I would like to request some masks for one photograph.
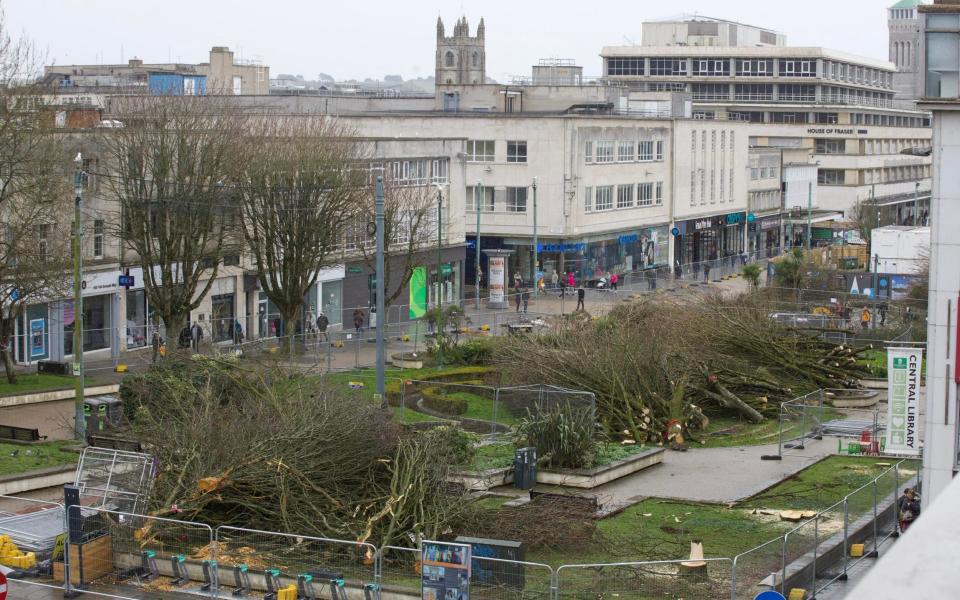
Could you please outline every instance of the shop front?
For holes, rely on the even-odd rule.
[[[675,259],[681,264],[692,264],[744,254],[744,234],[746,222],[746,213],[738,212],[723,215],[700,218],[677,222],[674,228]]]
[[[781,216],[777,215],[758,217],[748,223],[749,252],[753,255],[763,258],[778,255],[780,248],[780,235],[782,223]]]
[[[294,334],[315,333],[317,318],[322,311],[328,320],[328,328],[338,329],[342,322],[342,296],[343,284],[346,272],[344,266],[340,265],[324,269],[318,273],[316,282],[310,288],[305,296]],[[245,287],[250,289],[246,292],[256,300],[256,306],[251,308],[256,320],[248,319],[257,329],[248,328],[261,338],[277,337],[289,334],[279,310],[273,301],[261,290],[255,276],[248,276]],[[217,296],[214,296],[214,310],[216,311]]]

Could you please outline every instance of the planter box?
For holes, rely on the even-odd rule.
[[[422,369],[424,365],[422,359],[406,356],[402,354],[395,354],[391,356],[391,363],[392,365],[402,369]]]
[[[622,460],[611,464],[591,469],[575,470],[552,470],[538,469],[537,476],[537,483],[591,489],[663,462],[664,448],[657,447],[646,450]]]
[[[575,470],[567,470],[538,468],[536,482],[542,484],[555,485],[585,489],[591,489],[650,467],[662,462],[665,450],[659,447],[651,448],[611,464],[591,469]],[[485,491],[492,488],[513,483],[514,475],[512,467],[475,472],[465,471],[451,473],[449,480],[462,485],[468,490],[477,491]]]

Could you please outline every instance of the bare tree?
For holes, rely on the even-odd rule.
[[[423,260],[421,252],[437,244],[437,194],[430,186],[419,184],[407,184],[398,178],[388,177],[385,181],[384,256],[385,262],[384,289],[384,302],[385,312],[398,299],[410,281],[415,269]],[[358,205],[355,215],[355,227],[358,231],[368,223],[375,223],[375,208],[373,202],[373,189],[371,188],[368,202]],[[364,260],[370,268],[375,270],[376,250],[372,235],[357,246]]]
[[[261,120],[254,125],[244,147],[249,149],[240,168],[236,186],[239,195],[246,246],[255,263],[261,288],[277,307],[282,317],[286,333],[294,333],[306,294],[343,240],[344,227],[358,199],[365,191],[361,186],[363,174],[355,168],[362,154],[362,146],[350,136],[350,132],[330,118],[312,117],[293,121]]]
[[[865,200],[858,200],[853,206],[849,214],[849,220],[853,223],[861,238],[865,242],[870,243],[872,230],[878,226],[877,206]]]
[[[236,162],[236,142],[243,126],[239,114],[225,101],[212,98],[180,97],[136,97],[116,102],[112,116],[124,126],[104,130],[98,141],[109,171],[117,174],[106,177],[109,190],[118,202],[121,213],[120,237],[124,246],[136,254],[143,267],[145,289],[150,302],[164,323],[169,336],[185,323],[190,311],[196,308],[211,288],[223,255],[235,251],[231,229],[238,211],[226,186]]]
[[[12,339],[15,335],[16,322],[27,305],[60,296],[68,286],[70,223],[63,220],[70,206],[69,177],[65,169],[69,159],[63,145],[63,136],[51,130],[48,111],[43,110],[34,81],[42,60],[29,40],[11,38],[0,8],[0,228],[0,350],[8,382],[16,383],[12,352]]]

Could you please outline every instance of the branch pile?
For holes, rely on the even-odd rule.
[[[376,544],[399,543],[408,532],[437,536],[463,504],[457,495],[436,492],[444,487],[449,451],[445,437],[431,433],[402,433],[390,422],[389,415],[364,398],[333,393],[315,379],[289,378],[279,372],[263,372],[222,361],[205,359],[159,369],[124,381],[125,403],[132,404],[132,433],[158,458],[160,469],[153,488],[152,507],[154,514],[204,522],[213,526],[230,525],[313,536],[369,541]]]
[[[590,391],[596,395],[598,418],[611,434],[625,432],[638,441],[660,441],[669,424],[675,420],[688,429],[701,429],[709,423],[706,414],[735,415],[755,424],[777,414],[780,403],[820,388],[854,388],[865,370],[855,361],[859,351],[823,340],[818,331],[788,328],[769,318],[770,309],[750,295],[731,300],[711,297],[701,302],[679,306],[653,302],[632,303],[618,308],[605,318],[593,321],[570,320],[555,333],[534,338],[503,338],[494,359],[513,383],[545,383]]]

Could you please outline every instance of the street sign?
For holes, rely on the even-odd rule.
[[[0,571],[0,600],[6,600],[7,596],[7,579],[5,575]]]
[[[675,227],[671,229],[671,234],[675,237],[679,236],[680,235],[680,231],[679,228]]]
[[[756,596],[755,596],[754,600],[786,600],[784,596],[778,592],[770,590],[761,592]]]
[[[120,275],[118,281],[118,286],[128,288],[135,285],[135,277],[131,275]]]

